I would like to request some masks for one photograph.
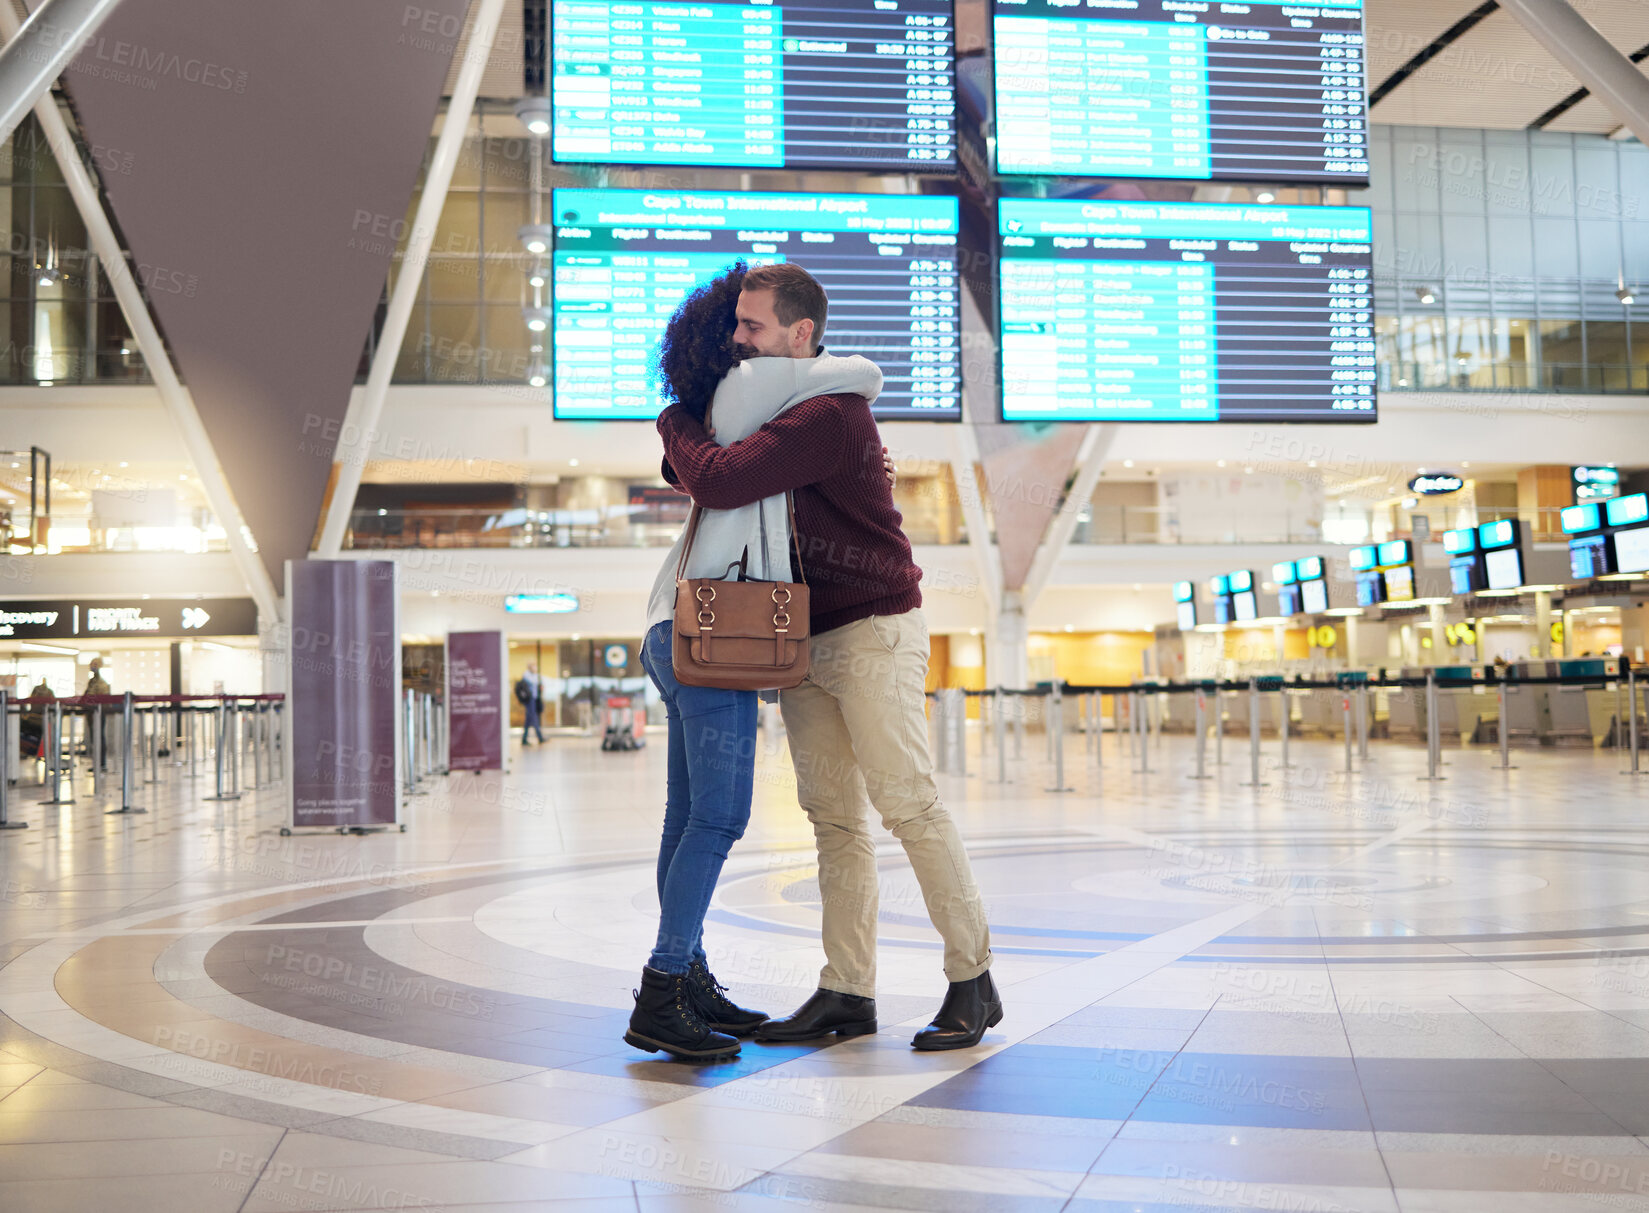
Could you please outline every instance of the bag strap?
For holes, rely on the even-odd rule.
[[[691,507],[689,519],[685,533],[683,546],[676,574],[676,581],[683,580],[692,546],[695,540],[702,512],[701,507],[695,502]]]
[[[805,570],[803,565],[794,504],[793,492],[787,491],[786,497],[791,543],[795,549],[796,565],[797,571],[801,584],[807,585]]]

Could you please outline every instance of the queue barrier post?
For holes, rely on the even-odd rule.
[[[229,712],[227,696],[220,696],[214,713],[215,755],[215,794],[205,799],[213,801],[226,801],[240,799],[239,789],[230,790],[229,783],[233,749],[230,734]]]
[[[1103,743],[1104,739],[1103,696],[1101,692],[1093,692],[1091,698],[1090,721],[1093,733],[1093,750],[1096,769],[1103,770]]]
[[[132,804],[133,769],[134,764],[133,737],[135,718],[135,700],[132,692],[128,691],[122,695],[121,720],[121,808],[109,811],[109,815],[120,814],[142,814],[148,811],[144,808]]]
[[[1061,682],[1056,679],[1052,684],[1046,718],[1046,726],[1049,730],[1052,749],[1054,770],[1054,786],[1044,789],[1053,793],[1071,792],[1075,789],[1066,785],[1064,775],[1064,700]]]
[[[1225,765],[1223,754],[1224,720],[1223,697],[1223,689],[1217,682],[1214,689],[1213,705],[1214,709],[1213,724],[1215,739],[1215,766],[1221,766]]]
[[[1348,775],[1353,772],[1352,703],[1352,693],[1349,687],[1342,686],[1342,714],[1344,738],[1344,772]]]
[[[1429,669],[1426,674],[1427,754],[1427,775],[1420,777],[1422,781],[1433,782],[1440,781],[1445,778],[1437,774],[1441,759],[1440,750],[1440,722],[1438,716],[1438,702],[1435,672]]]
[[[1001,687],[997,687],[994,692],[991,715],[992,719],[993,742],[997,758],[997,784],[1004,784],[1008,782],[1006,763],[1006,721],[1003,692]]]
[[[1285,682],[1279,689],[1279,728],[1281,753],[1280,766],[1285,770],[1293,766],[1289,756],[1291,733],[1292,706],[1289,689]]]
[[[1249,682],[1249,746],[1251,773],[1250,780],[1243,782],[1241,786],[1257,788],[1269,785],[1261,779],[1260,729],[1260,695],[1258,679],[1251,676]]]
[[[1503,770],[1517,769],[1509,760],[1508,693],[1507,680],[1502,676],[1498,678],[1497,695],[1497,738],[1500,760],[1492,769]],[[1633,766],[1636,767],[1635,736],[1634,732]]]
[[[1358,732],[1358,753],[1359,761],[1369,762],[1370,716],[1369,687],[1366,682],[1357,685],[1356,720]]]
[[[148,738],[150,776],[146,783],[159,784],[159,766],[158,762],[162,731],[158,708],[153,706],[145,713]]]
[[[406,781],[405,793],[408,797],[426,795],[425,791],[420,785],[416,755],[417,736],[416,713],[414,703],[415,691],[407,687],[403,697],[404,768]]]
[[[4,689],[0,689],[0,831],[24,829],[29,825],[25,822],[8,820],[11,745],[9,727],[9,693]]]
[[[60,700],[53,700],[50,711],[45,718],[50,737],[47,758],[47,775],[50,785],[51,795],[42,803],[56,805],[73,803],[72,782],[67,797],[63,793],[65,754],[63,731],[62,705]]]
[[[1212,778],[1206,771],[1207,729],[1206,711],[1207,699],[1205,691],[1200,688],[1195,693],[1195,713],[1194,717],[1195,747],[1195,771],[1189,778],[1200,781]]]

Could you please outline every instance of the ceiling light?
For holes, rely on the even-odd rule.
[[[576,458],[572,458],[568,461],[570,467],[578,467],[580,461]]]
[[[44,652],[62,655],[74,656],[78,655],[79,650],[63,647],[24,641],[20,643],[20,648],[31,651]]]
[[[536,268],[529,273],[527,280],[530,286],[537,288],[543,287],[546,283],[547,279],[544,271],[540,268]]]
[[[518,237],[527,251],[536,255],[545,253],[550,247],[552,228],[547,224],[527,224],[518,229]]]
[[[539,333],[546,331],[549,323],[549,317],[546,309],[535,307],[523,308],[523,315],[526,327],[530,332]]]
[[[128,467],[129,463],[125,461],[119,462],[119,467],[124,468]]]
[[[545,374],[541,373],[535,373],[531,376],[529,381],[530,385],[536,388],[541,388],[546,386],[547,380]]]
[[[1616,297],[1623,306],[1632,306],[1635,302],[1635,295],[1631,288],[1623,286],[1616,291]]]
[[[1217,461],[1217,467],[1222,468],[1226,467],[1226,461],[1223,459]]]
[[[1433,305],[1436,301],[1436,294],[1433,288],[1429,286],[1423,286],[1416,289],[1415,293],[1417,298],[1422,305]]]
[[[1276,201],[1276,196],[1274,192],[1269,190],[1261,190],[1256,195],[1256,201],[1262,204],[1270,204]]]
[[[1133,468],[1135,465],[1133,459],[1125,459],[1122,465],[1126,468]]]
[[[519,98],[515,106],[515,114],[531,134],[542,137],[551,131],[551,110],[549,98],[541,96]]]

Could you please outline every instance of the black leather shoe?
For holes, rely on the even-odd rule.
[[[917,1050],[934,1051],[972,1047],[978,1044],[987,1028],[994,1026],[1002,1019],[1003,1013],[1001,1001],[988,970],[973,980],[951,983],[939,1012],[931,1023],[913,1038],[912,1043]]]
[[[740,1007],[726,996],[726,988],[720,984],[702,963],[696,962],[690,967],[687,977],[687,987],[697,1009],[708,1025],[714,1030],[737,1037],[748,1035],[769,1018],[766,1013]]]
[[[875,1000],[871,998],[819,989],[792,1015],[778,1020],[768,1020],[756,1029],[755,1040],[770,1042],[794,1042],[816,1039],[833,1033],[842,1037],[854,1037],[875,1033],[877,1029]]]
[[[643,970],[641,988],[635,992],[636,1006],[624,1036],[625,1042],[649,1052],[663,1051],[674,1057],[697,1061],[729,1060],[738,1056],[741,1047],[735,1038],[713,1030],[704,1020],[694,1004],[685,975],[671,975],[648,967]]]

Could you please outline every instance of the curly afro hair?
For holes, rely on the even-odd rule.
[[[739,361],[732,339],[736,324],[735,309],[748,266],[742,258],[688,295],[671,316],[659,344],[656,371],[661,393],[668,402],[676,403],[697,420],[702,421],[723,377]]]

